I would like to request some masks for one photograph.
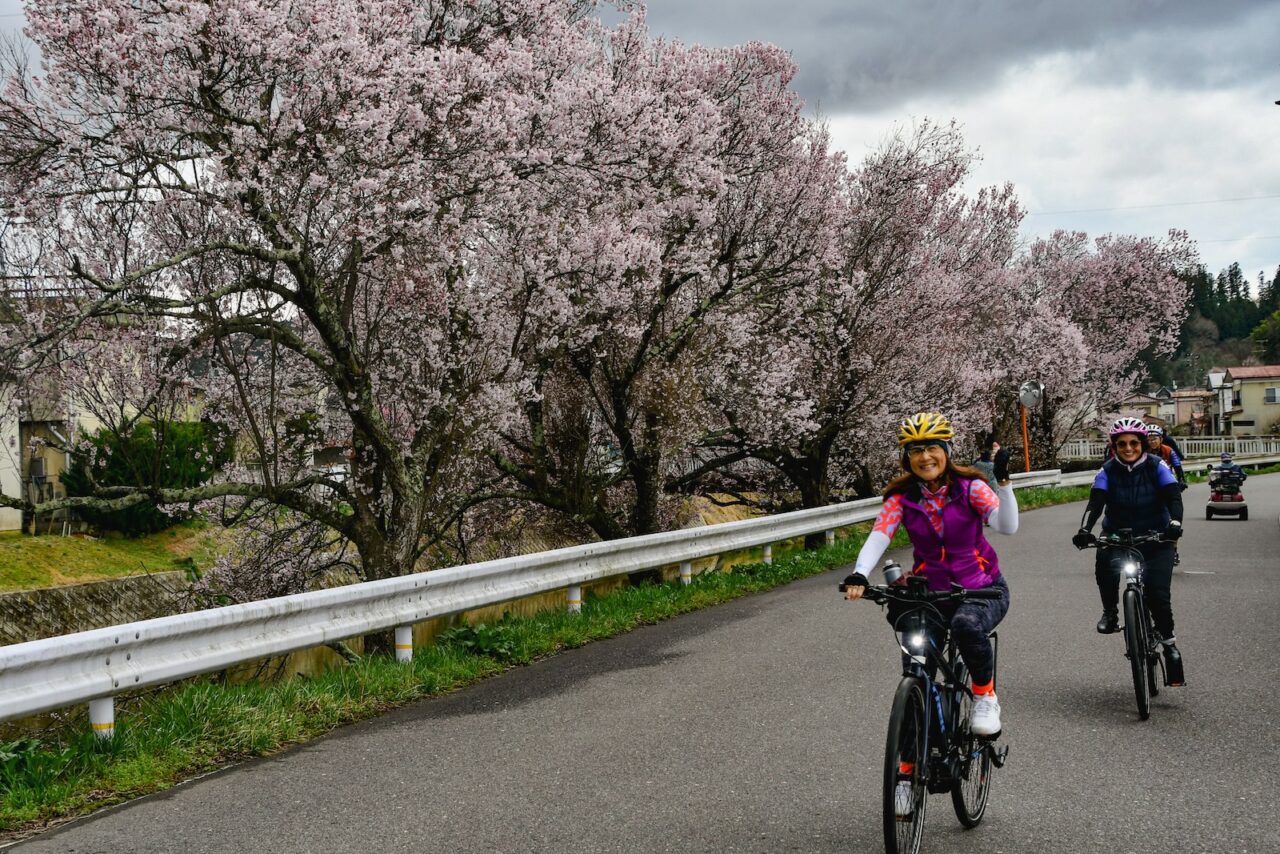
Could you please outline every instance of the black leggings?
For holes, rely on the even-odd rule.
[[[1143,579],[1146,602],[1156,628],[1165,639],[1174,637],[1174,622],[1171,604],[1171,580],[1174,562],[1175,547],[1172,542],[1142,544],[1138,549],[1144,555],[1145,567]],[[1119,608],[1120,568],[1112,564],[1113,550],[1099,548],[1096,554],[1095,575],[1103,607],[1110,610]]]
[[[995,657],[989,635],[1006,614],[1010,603],[1010,595],[1007,583],[1002,576],[989,586],[1001,590],[1003,596],[998,600],[970,600],[962,603],[948,602],[940,603],[937,608],[948,621],[957,648],[970,672],[973,683],[981,685],[990,682],[994,675]],[[890,623],[896,626],[898,617],[911,608],[892,602],[886,615]],[[935,647],[939,647],[942,634],[941,626],[931,626],[930,636]],[[909,658],[904,655],[904,666]]]

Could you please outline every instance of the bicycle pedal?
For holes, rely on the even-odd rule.
[[[1008,745],[1006,745],[998,751],[991,747],[989,748],[992,762],[995,768],[1001,768],[1005,765],[1009,751]]]

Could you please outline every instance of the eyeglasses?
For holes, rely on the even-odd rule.
[[[943,455],[944,451],[940,446],[934,445],[912,445],[907,447],[907,453],[910,458],[917,459],[930,452],[936,452]]]
[[[1143,447],[1143,442],[1140,440],[1132,440],[1130,441],[1116,441],[1114,446],[1118,449],[1133,448],[1139,449]]]

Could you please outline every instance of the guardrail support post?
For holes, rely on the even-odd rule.
[[[825,533],[825,543],[828,547],[835,543],[835,530],[826,530]]]
[[[687,585],[691,583],[692,575],[692,571],[691,562],[688,561],[680,562],[679,569],[680,580],[682,585]]]
[[[762,559],[765,564],[772,564],[772,547],[770,543],[763,546],[763,552]]]
[[[114,734],[114,701],[112,697],[108,697],[91,700],[89,704],[89,715],[92,728],[96,736],[101,739],[111,739]]]
[[[568,611],[571,613],[580,613],[582,605],[582,591],[581,586],[569,586],[568,599]]]
[[[397,662],[411,662],[413,655],[413,627],[409,625],[395,627],[394,638],[396,656]]]

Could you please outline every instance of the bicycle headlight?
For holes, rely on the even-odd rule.
[[[920,650],[924,649],[926,640],[923,633],[916,632],[909,635],[905,638],[909,647],[915,650]]]
[[[1121,568],[1125,575],[1130,576],[1136,576],[1139,572],[1139,565],[1134,561],[1127,561],[1122,564]]]

